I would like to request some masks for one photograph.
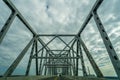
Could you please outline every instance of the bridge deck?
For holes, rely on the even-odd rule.
[[[22,76],[18,77],[10,77],[2,78],[4,77],[0,78],[0,80],[107,80],[103,78],[99,78],[93,77],[95,78],[85,77],[77,77],[63,76],[60,77],[56,76]]]

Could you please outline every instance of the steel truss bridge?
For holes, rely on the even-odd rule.
[[[9,29],[15,18],[16,17],[18,17],[22,22],[29,30],[33,35],[33,37],[30,41],[18,56],[14,62],[11,65],[0,79],[0,80],[9,80],[9,78],[7,79],[5,78],[7,77],[11,77],[13,72],[21,61],[28,50],[29,48],[32,49],[31,50],[30,55],[26,71],[25,76],[29,76],[30,69],[32,60],[35,59],[36,74],[36,78],[37,76],[48,75],[53,75],[53,76],[48,78],[48,77],[42,80],[57,80],[56,76],[55,78],[54,76],[59,74],[64,76],[78,76],[79,66],[80,64],[82,67],[83,77],[87,77],[88,76],[88,72],[87,74],[86,69],[84,61],[83,51],[84,51],[89,60],[89,61],[91,64],[97,77],[96,79],[99,80],[98,78],[102,78],[104,77],[98,66],[94,60],[85,43],[82,39],[81,36],[81,34],[91,19],[93,17],[96,24],[101,36],[107,51],[117,75],[119,79],[120,80],[120,61],[114,49],[103,25],[97,12],[97,10],[104,0],[96,0],[95,4],[94,5],[90,11],[86,19],[83,24],[80,28],[79,32],[76,34],[40,34],[36,33],[30,25],[25,19],[19,11],[10,0],[3,0],[6,5],[10,8],[12,12],[8,19],[2,28],[0,32],[0,44],[3,41],[5,36]],[[53,50],[49,47],[47,46],[54,40],[56,39],[58,39],[67,46],[64,47],[64,49],[57,49]],[[42,37],[52,37],[52,39],[47,43],[46,43],[40,38]],[[66,41],[61,37],[74,37],[70,42],[66,43]],[[37,46],[40,44],[42,47]],[[67,80],[72,80],[73,79],[69,79]],[[54,77],[55,79],[51,78]],[[33,46],[31,48],[29,47]],[[81,61],[81,63],[78,62]],[[43,79],[38,79],[41,80]],[[68,79],[64,79],[66,80]],[[103,79],[99,79],[101,80]]]

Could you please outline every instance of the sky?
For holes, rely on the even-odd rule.
[[[94,4],[96,0],[11,0],[24,17],[32,27],[38,34],[77,34],[80,29],[82,24],[86,18],[90,10]],[[30,40],[32,38],[32,34],[31,33],[20,20],[16,17],[10,28],[3,41],[0,45],[0,75],[4,74],[4,73],[10,65],[16,58],[18,55]],[[82,38],[85,42],[88,48],[98,65],[102,72],[105,76],[116,76],[115,72],[112,65],[107,52],[104,45],[96,25],[93,18],[92,18],[81,35]],[[120,58],[120,31],[120,7],[119,9],[120,0],[104,0],[99,9],[98,8],[98,13],[107,33],[112,43],[119,58]],[[11,11],[5,4],[2,0],[0,0],[0,29],[1,29],[9,16],[11,12]],[[17,74],[23,74],[23,70],[24,71],[27,64],[27,61],[30,50],[29,50],[19,65],[14,73]],[[60,46],[54,45],[58,42],[56,41],[48,47],[57,48],[55,47],[60,48],[64,46],[64,44],[58,45]],[[91,73],[94,73],[86,57],[85,60],[86,66],[90,66]],[[42,38],[47,42],[51,39],[49,38]],[[33,69],[32,68],[31,72],[35,70]],[[67,41],[70,39],[72,38],[68,38]]]

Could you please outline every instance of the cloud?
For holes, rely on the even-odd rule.
[[[95,60],[102,70],[104,74],[104,75],[108,76],[109,75],[116,75],[115,72],[114,74],[111,72],[110,74],[110,70],[113,70],[113,73],[114,71],[110,61],[108,54],[101,38],[96,25],[95,24],[93,20],[90,21],[90,22],[82,34],[82,37],[84,41],[85,41],[88,48]],[[119,58],[120,58],[119,54],[120,50],[120,48],[117,47],[120,45],[118,40],[120,40],[119,33],[120,35],[119,31],[120,31],[119,19],[120,20],[118,15],[116,14],[119,14],[118,9],[119,11],[117,3],[119,2],[116,0],[114,1],[107,2],[109,1],[104,1],[99,10],[98,9],[98,13],[100,17],[100,18],[102,21],[106,31],[108,35],[109,36],[112,43],[116,51],[116,54],[117,52]],[[114,5],[110,7],[112,8],[110,9],[108,9],[108,5]],[[103,69],[104,67],[106,70],[105,72]],[[109,74],[108,73],[109,71]]]
[[[8,10],[8,8],[2,0],[0,1],[1,5],[0,6],[3,6],[1,7],[0,8],[0,13],[3,13],[1,14],[0,15],[0,31],[1,29],[8,18],[9,17],[11,12],[9,8]],[[4,6],[5,9],[3,9]],[[4,15],[4,13],[5,13],[5,14]],[[6,14],[7,14],[7,15],[6,16]]]

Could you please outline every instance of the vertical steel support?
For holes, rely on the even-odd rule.
[[[71,65],[70,70],[70,77],[72,74],[72,70],[71,72],[72,68],[71,70],[72,66]],[[71,58],[71,53],[69,49],[69,53],[68,51],[69,55],[69,58],[70,56]],[[70,61],[72,65],[72,59],[70,58],[69,62]]]
[[[44,75],[46,75],[46,66],[44,66]]]
[[[75,63],[75,59],[73,59],[73,69],[74,75],[75,77],[76,68]],[[73,49],[72,50],[72,56],[75,57]]]
[[[41,74],[45,74],[43,73],[44,69],[44,63],[43,65],[42,63],[41,70]],[[45,61],[42,62],[43,63]]]
[[[73,49],[73,47],[77,39],[75,39],[72,44],[70,48],[72,56],[71,54],[71,56],[75,57]],[[75,76],[75,70],[76,72],[75,67],[75,59],[72,59],[73,65],[72,66],[73,72],[73,76]]]
[[[69,67],[68,66],[66,67],[67,69],[66,68],[67,72],[66,75],[69,75],[68,70],[69,72]],[[68,65],[69,62],[67,57],[67,61],[66,59]],[[68,53],[67,56],[68,57],[69,57]]]
[[[39,71],[39,74],[42,75],[42,63],[43,59],[40,59]],[[43,57],[44,49],[43,49],[41,53],[41,57]]]
[[[52,66],[53,67],[52,70],[52,75],[55,75],[55,65],[54,67]],[[54,66],[54,62],[52,62],[52,63]],[[52,60],[54,61],[54,59]]]
[[[79,54],[79,42],[77,38],[77,41],[76,41],[76,51],[77,51],[76,57],[80,56],[78,54]],[[78,58],[76,58],[76,73],[75,76],[78,76],[78,67],[79,65],[78,64],[79,64],[79,59]],[[78,38],[78,37],[77,37]]]
[[[36,56],[35,54],[36,58],[35,60],[36,64],[36,75],[38,75],[39,74],[38,69],[38,52],[37,54],[38,50],[38,47],[37,38],[36,36],[35,45],[35,50]]]
[[[101,21],[99,18],[99,17],[96,11],[94,13],[93,11],[93,16],[99,31],[101,35],[101,36],[106,48],[110,58],[115,70],[120,80],[120,61],[115,51],[109,38],[107,34]]]
[[[45,70],[44,75],[46,75],[47,69],[47,67],[45,65]]]
[[[84,61],[83,54],[82,52],[80,40],[79,41],[79,46],[81,59],[81,63],[83,72],[83,76],[87,76],[87,74]]]
[[[103,77],[103,75],[99,68],[94,60],[92,56],[88,50],[86,46],[80,37],[81,44],[89,60],[98,78],[99,77]]]
[[[46,75],[47,69],[45,65],[44,75]],[[47,59],[44,59],[44,63],[47,63]],[[47,49],[46,52],[45,57],[47,57],[47,51],[48,53]],[[43,64],[43,66],[44,66],[44,65]]]
[[[33,44],[30,55],[29,60],[26,71],[26,74],[24,75],[28,76],[29,74],[31,64],[34,51],[34,42]]]
[[[46,53],[46,57],[50,57],[49,56],[49,51],[47,49]],[[47,76],[48,72],[48,67],[46,65],[46,73],[45,73]],[[44,63],[47,63],[49,59],[47,58],[46,58],[46,62]]]
[[[16,68],[19,63],[22,59],[28,50],[29,48],[32,44],[34,40],[34,38],[31,39],[31,40],[23,50],[12,64],[7,70],[3,76],[6,77],[11,75]]]
[[[52,75],[54,75],[54,65],[52,68]],[[54,61],[54,59],[51,60]],[[50,63],[53,64],[53,62]]]
[[[1,43],[5,36],[11,25],[15,18],[17,14],[17,12],[12,12],[8,19],[4,25],[0,32],[0,43]]]
[[[50,75],[51,72],[51,68],[47,67],[48,68],[48,75]],[[50,64],[50,58],[48,59],[48,62]],[[50,57],[50,55],[48,54],[48,57]],[[49,52],[48,52],[49,53]]]

